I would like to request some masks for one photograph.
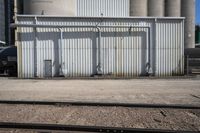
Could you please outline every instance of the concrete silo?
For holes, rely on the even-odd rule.
[[[182,0],[181,3],[181,15],[182,17],[186,17],[185,22],[185,48],[194,48],[195,46],[195,0]]]
[[[24,14],[28,14],[45,15],[60,15],[71,16],[75,16],[76,14],[76,1],[74,0],[24,0]]]
[[[5,11],[4,4],[4,0],[0,0],[0,41],[6,42],[5,41]]]
[[[162,17],[166,14],[164,13],[165,9],[164,10],[165,6],[164,8],[165,1],[163,0],[148,0],[148,16],[161,17]]]
[[[130,16],[147,16],[147,0],[130,0]]]
[[[165,16],[174,17],[180,17],[181,15],[181,0],[166,0],[165,5]]]
[[[23,14],[23,0],[13,0],[15,1],[14,5],[15,3],[14,8],[15,8],[14,11],[15,15],[18,14]]]

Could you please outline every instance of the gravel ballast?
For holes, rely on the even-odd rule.
[[[156,129],[179,130],[183,130],[200,131],[200,110],[191,110],[169,109],[161,109],[139,108],[113,107],[99,107],[77,106],[58,106],[36,105],[14,105],[0,104],[0,121],[3,122],[34,123],[55,124],[75,125],[96,126],[122,127],[133,128],[147,128]]]

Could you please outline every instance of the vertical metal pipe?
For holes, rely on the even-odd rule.
[[[18,13],[18,2],[17,1],[19,0],[14,0],[14,15],[15,19]]]
[[[62,52],[63,48],[62,50],[63,40],[63,29],[62,28],[58,28],[60,32],[60,47],[58,47],[58,50],[60,50],[60,56],[61,60],[60,58],[61,62],[60,68],[62,73],[64,74],[62,68],[62,66],[64,62],[63,63],[63,59],[62,55],[63,57]]]
[[[149,62],[148,74],[150,74],[151,64],[151,44],[150,46],[151,41],[151,37],[150,28],[148,28],[148,64]]]
[[[14,0],[14,22],[17,23],[17,19],[18,9],[18,0]],[[15,38],[14,36],[15,42],[14,43],[16,44],[13,44],[17,46],[18,44],[18,39],[17,41],[18,36],[17,33],[17,29],[14,29]]]
[[[35,35],[34,40],[34,77],[37,77],[37,39],[38,41],[37,32],[37,28],[35,28],[37,27],[33,28],[34,32],[34,37]],[[35,19],[34,23],[37,24],[37,18],[35,15]]]
[[[189,55],[187,55],[187,75],[189,75]]]
[[[147,75],[151,74],[151,70],[150,72],[151,68],[152,70],[151,66],[152,68],[151,63],[151,30],[150,32],[151,28],[147,28],[147,34],[146,32],[147,36],[147,57],[146,70],[146,74],[149,74]]]
[[[101,56],[102,55],[101,52],[101,28],[99,27],[97,27],[98,32],[99,36],[98,41],[98,63],[97,70],[97,74],[102,75],[102,69]]]

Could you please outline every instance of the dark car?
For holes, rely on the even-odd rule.
[[[17,74],[17,48],[14,46],[10,46],[8,47],[0,47],[0,73],[6,73],[10,76],[16,76]]]

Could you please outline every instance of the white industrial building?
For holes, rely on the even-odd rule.
[[[99,74],[112,76],[129,77],[150,75],[161,76],[184,75],[184,43],[183,39],[184,19],[182,18],[128,18],[88,17],[61,17],[39,16],[18,16],[18,24],[14,25],[18,27],[19,37],[20,39],[18,43],[18,74],[20,78],[37,78],[64,76],[67,77],[88,77]]]
[[[160,0],[161,4],[154,3],[155,9],[151,7],[154,0],[150,3],[145,0],[48,0],[44,1],[28,0],[24,0],[24,15],[18,15],[16,21],[12,26],[17,28],[17,39],[16,43],[18,47],[18,76],[21,78],[38,78],[63,76],[68,77],[87,77],[97,75],[108,75],[112,77],[129,77],[151,75],[160,77],[165,76],[184,75],[184,47],[187,46],[184,42],[184,30],[185,18],[181,16],[181,11],[182,1],[174,0],[175,3],[179,5],[176,9],[172,6],[174,2],[167,0]],[[139,9],[132,7],[140,7],[141,12],[138,12]],[[169,9],[164,7],[172,5]]]

